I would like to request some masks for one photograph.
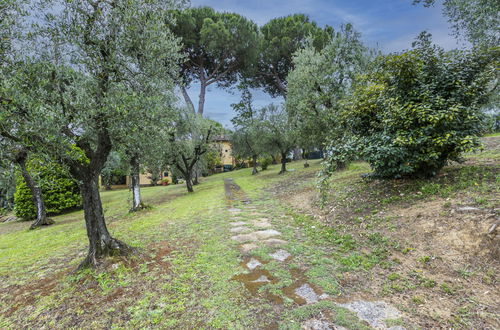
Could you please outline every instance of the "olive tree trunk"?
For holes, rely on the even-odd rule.
[[[258,174],[257,165],[258,167],[257,160],[257,155],[253,155],[252,158],[253,166],[252,175],[254,175]]]
[[[27,155],[26,153],[20,153],[16,160],[20,167],[22,175],[27,185],[31,192],[33,205],[35,206],[36,212],[36,217],[34,222],[30,227],[30,229],[34,229],[41,226],[46,225],[50,225],[54,223],[54,221],[48,218],[46,214],[46,209],[43,198],[42,193],[40,188],[32,177],[27,169],[26,163]]]
[[[129,212],[137,211],[143,208],[144,206],[141,199],[140,188],[140,176],[139,178],[140,169],[139,160],[137,156],[133,156],[130,160],[131,170],[131,179],[132,201],[132,207]]]
[[[133,250],[128,245],[112,237],[109,232],[106,225],[99,191],[98,174],[87,173],[84,175],[80,176],[81,182],[81,187],[83,202],[84,215],[89,243],[89,247],[87,256],[84,261],[80,264],[80,268],[87,266],[94,266],[98,265],[98,261],[103,257],[111,255],[128,255]]]
[[[281,155],[281,168],[279,174],[285,174],[286,172],[286,156],[287,154],[282,152]]]

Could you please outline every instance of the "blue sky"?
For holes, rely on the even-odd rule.
[[[338,28],[342,23],[352,23],[357,30],[361,32],[363,41],[370,47],[377,48],[386,53],[395,52],[410,48],[412,41],[421,31],[426,30],[432,34],[434,41],[446,49],[451,49],[460,46],[450,34],[450,28],[446,18],[442,16],[441,6],[426,8],[412,5],[413,0],[191,0],[191,7],[204,6],[209,6],[219,11],[236,12],[251,19],[260,26],[273,18],[288,15],[294,13],[303,13],[308,15],[321,26],[328,25]],[[235,115],[230,105],[239,101],[241,97],[236,90],[232,92],[218,89],[214,86],[210,86],[207,92],[205,106],[205,116],[220,122],[225,126],[231,127],[230,119]],[[274,100],[261,91],[254,91],[255,106],[263,106],[272,102],[278,103],[282,100]],[[198,86],[193,86],[188,90],[193,102],[197,104],[199,90]]]

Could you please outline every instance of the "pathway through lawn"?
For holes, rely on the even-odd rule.
[[[280,322],[274,321],[266,327],[317,329],[353,329],[366,328],[370,325],[375,328],[396,330],[404,328],[398,326],[388,327],[383,320],[396,319],[401,316],[399,311],[383,302],[358,301],[341,304],[335,303],[331,296],[325,293],[321,287],[310,282],[306,275],[307,269],[301,267],[295,263],[292,255],[286,248],[288,242],[282,238],[282,234],[270,219],[273,215],[254,204],[240,187],[230,177],[224,180],[226,200],[230,221],[231,240],[236,243],[242,258],[241,265],[246,271],[237,275],[232,278],[242,283],[251,297],[267,300],[274,305],[281,315],[293,315],[293,310],[297,308],[298,319],[282,317]],[[341,325],[335,323],[337,320]],[[357,314],[356,318],[353,313]]]

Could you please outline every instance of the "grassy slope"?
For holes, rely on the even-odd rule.
[[[154,187],[142,189],[145,202],[155,206],[152,210],[131,214],[127,214],[129,193],[125,190],[101,193],[110,231],[114,236],[142,249],[154,259],[148,261],[139,257],[138,265],[128,265],[100,272],[67,276],[57,280],[57,290],[40,291],[26,290],[15,290],[14,284],[23,286],[30,285],[26,289],[41,286],[37,279],[48,280],[69,266],[74,268],[84,256],[86,243],[82,211],[54,217],[56,225],[29,232],[27,223],[14,223],[0,224],[0,274],[3,278],[0,289],[0,298],[14,302],[0,307],[0,318],[6,324],[44,324],[53,325],[55,314],[63,319],[57,324],[70,326],[82,322],[84,318],[70,317],[61,307],[73,309],[76,314],[87,313],[86,319],[101,315],[98,309],[85,310],[83,302],[93,300],[92,293],[104,297],[122,287],[126,292],[113,303],[107,304],[112,310],[128,306],[122,313],[127,314],[123,319],[138,325],[157,324],[172,325],[176,323],[193,324],[202,320],[209,326],[222,327],[232,324],[247,324],[251,321],[246,317],[253,306],[235,305],[235,300],[242,300],[241,284],[229,280],[238,268],[238,252],[229,238],[228,224],[229,216],[226,210],[223,181],[227,177],[232,177],[255,198],[264,186],[281,179],[277,174],[278,166],[273,166],[257,178],[251,176],[249,169],[209,177],[197,186],[195,194],[186,194],[184,186]],[[166,247],[170,252],[161,260],[168,264],[168,271],[155,266],[152,272],[148,264],[155,264],[154,254]],[[26,317],[26,297],[33,293],[42,297],[32,303],[38,308]],[[53,310],[45,319],[37,320],[47,308]],[[90,288],[85,294],[78,292],[87,281]],[[94,321],[96,327],[102,326],[108,319]],[[258,309],[271,309],[270,305],[262,305]],[[301,163],[290,165],[300,169]],[[11,306],[18,306],[13,312]],[[295,175],[300,171],[289,173]]]
[[[403,319],[393,320],[392,325],[415,324],[425,327],[449,326],[470,328],[495,325],[489,309],[477,310],[485,300],[464,289],[467,285],[494,291],[496,280],[490,271],[498,268],[498,261],[484,268],[468,261],[440,259],[418,244],[421,233],[411,225],[421,218],[399,219],[398,215],[426,203],[439,203],[441,212],[450,212],[458,205],[471,205],[485,209],[495,207],[495,198],[498,194],[498,164],[500,158],[496,143],[483,153],[471,156],[467,165],[448,167],[442,176],[431,180],[406,182],[373,182],[361,180],[359,175],[370,171],[366,163],[356,163],[333,177],[329,204],[321,211],[314,206],[314,173],[320,168],[319,161],[306,170],[300,162],[291,165],[295,170],[284,177],[277,175],[278,165],[254,177],[249,169],[209,177],[188,196],[184,186],[155,187],[143,189],[144,200],[155,206],[152,210],[127,214],[129,191],[102,192],[102,197],[110,230],[114,236],[142,249],[145,254],[125,263],[116,260],[99,270],[68,274],[84,256],[86,243],[82,212],[75,212],[55,217],[57,225],[30,232],[27,223],[0,224],[0,302],[0,327],[72,327],[103,328],[107,327],[256,328],[277,322],[284,328],[295,328],[299,321],[326,312],[339,324],[351,329],[365,328],[352,315],[326,301],[316,306],[298,307],[280,291],[292,283],[291,269],[305,269],[309,281],[340,301],[363,297],[389,300],[406,313]],[[232,178],[289,242],[285,247],[293,256],[293,260],[285,265],[268,259],[269,248],[259,248],[253,254],[268,262],[264,267],[277,277],[277,282],[265,286],[260,290],[283,296],[284,306],[277,308],[260,296],[250,297],[240,283],[229,279],[244,270],[239,266],[242,257],[230,237],[228,223],[231,219],[224,197],[223,178]],[[435,306],[436,301],[451,310],[450,315],[434,315],[426,306]],[[456,214],[442,214],[443,221],[456,218]],[[456,267],[452,274],[442,274],[445,267]],[[243,211],[242,217],[253,218],[259,215]],[[468,301],[477,301],[473,308]]]

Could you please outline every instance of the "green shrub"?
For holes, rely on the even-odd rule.
[[[372,71],[360,78],[351,99],[345,103],[346,107],[341,117],[354,139],[343,139],[356,144],[354,148],[336,146],[341,152],[331,149],[332,162],[345,155],[345,151],[359,150],[361,155],[372,167],[376,176],[391,178],[433,176],[450,161],[460,161],[464,153],[469,152],[480,146],[479,137],[482,133],[483,123],[481,108],[487,102],[491,90],[490,83],[494,77],[495,56],[498,56],[498,49],[483,52],[474,50],[446,52],[436,46],[432,46],[428,35],[422,34],[416,43],[417,47],[407,52],[379,57]]]
[[[272,164],[272,158],[270,157],[263,157],[258,160],[258,164],[260,165],[262,171],[267,170],[268,166]]]
[[[61,213],[62,211],[81,206],[81,197],[77,183],[70,177],[62,167],[54,163],[44,164],[39,160],[35,159],[29,161],[27,167],[30,172],[38,183],[41,189],[48,215]],[[31,192],[22,176],[18,172],[16,180],[16,191],[14,195],[14,211],[17,217],[27,220],[35,219],[36,215],[35,205],[33,205]]]

